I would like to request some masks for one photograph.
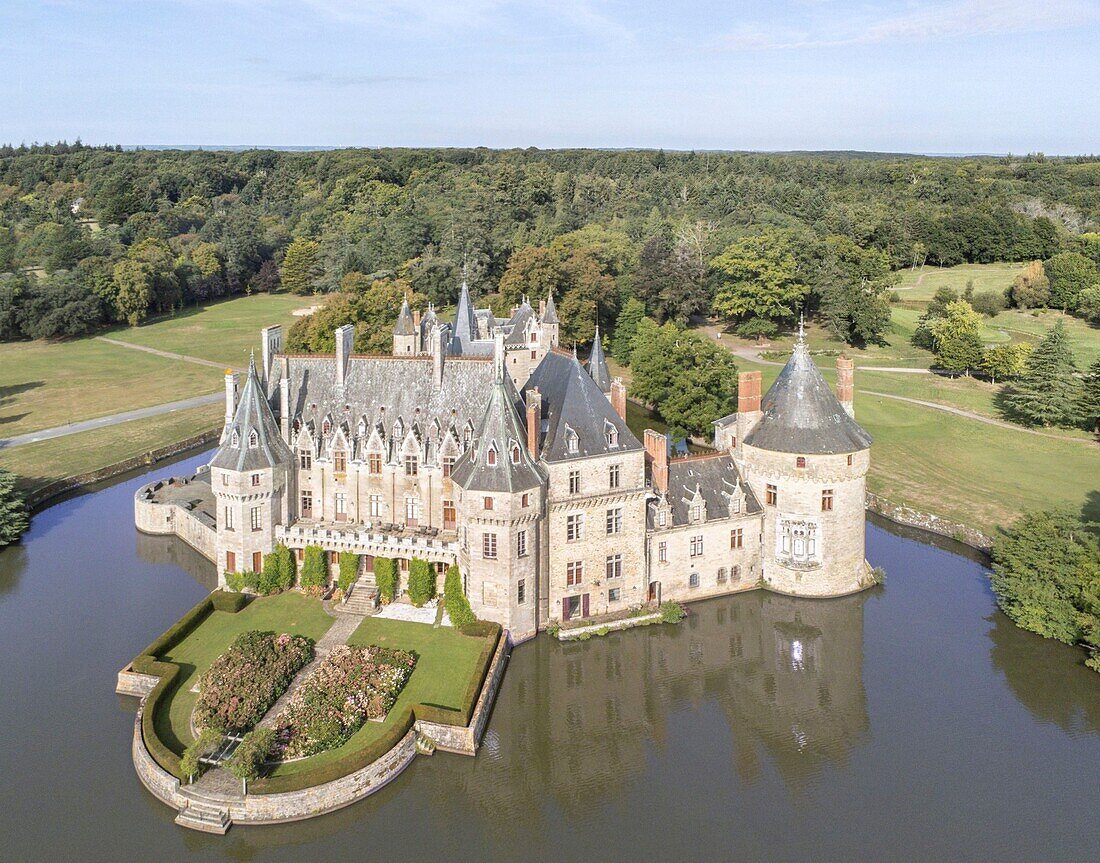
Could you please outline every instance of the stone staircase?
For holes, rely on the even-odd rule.
[[[209,770],[194,784],[181,786],[180,793],[188,800],[180,810],[174,822],[178,825],[199,831],[224,835],[232,825],[229,806],[233,802],[242,800],[239,781],[224,769],[215,767]]]
[[[344,613],[367,616],[376,613],[378,592],[377,585],[373,573],[362,574],[352,587],[349,598],[343,605],[337,608]]]
[[[233,824],[227,809],[220,806],[192,801],[184,808],[180,810],[175,820],[176,825],[203,832],[224,835]]]

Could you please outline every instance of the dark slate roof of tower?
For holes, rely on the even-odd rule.
[[[477,427],[472,446],[457,459],[451,474],[453,481],[468,491],[516,492],[537,487],[542,483],[542,475],[527,449],[525,423],[520,419],[522,404],[510,377],[498,372],[490,394],[488,403]],[[493,465],[489,463],[490,450],[495,453]],[[518,461],[513,461],[513,451],[518,455]]]
[[[420,323],[421,336],[425,339],[431,335],[433,329],[438,323],[438,319],[433,305],[429,303],[428,310],[423,316]]]
[[[553,298],[552,291],[548,296],[548,298],[546,306],[542,316],[542,323],[553,324],[559,323]]]
[[[258,377],[253,356],[250,361],[246,382],[240,396],[232,422],[225,428],[222,440],[210,464],[214,467],[238,471],[247,471],[273,467],[280,464],[287,464],[294,458],[291,450],[281,438],[279,428]],[[251,444],[255,432],[255,445]]]
[[[407,298],[405,298],[396,323],[394,331],[394,335],[416,335],[416,329],[410,306]]]
[[[601,390],[606,393],[610,392],[612,380],[606,361],[599,334],[599,329],[597,323],[594,339],[587,366],[590,375]]]
[[[760,513],[762,509],[748,483],[741,477],[732,457],[728,453],[671,460],[669,466],[667,501],[672,511],[673,526],[679,527],[689,523],[691,503],[698,488],[706,506],[707,521],[729,518],[730,514],[729,500],[739,487],[746,499],[739,515],[752,515]],[[650,502],[651,514],[656,508],[656,502]]]
[[[533,310],[525,297],[521,304],[516,310],[506,325],[509,329],[506,339],[506,345],[515,346],[526,344],[526,328],[533,315]]]
[[[457,342],[469,342],[477,339],[477,330],[475,316],[467,282],[464,279],[461,286],[460,296],[457,305],[453,336],[453,340]]]
[[[542,396],[541,443],[540,452],[543,460],[557,461],[637,450],[643,447],[576,357],[552,350],[542,360],[529,379],[526,390],[537,386]],[[577,435],[577,451],[571,453],[567,447],[570,434]],[[607,442],[607,428],[616,430],[617,443],[613,445]]]
[[[804,343],[799,341],[792,356],[762,400],[761,405],[763,416],[754,429],[746,436],[744,443],[760,449],[783,452],[811,454],[850,453],[868,448],[872,442],[871,436],[848,415],[813,361]]]

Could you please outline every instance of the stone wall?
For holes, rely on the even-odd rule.
[[[745,515],[733,518],[721,518],[702,523],[679,525],[654,531],[648,535],[649,580],[659,582],[659,600],[692,601],[737,592],[756,585],[761,576],[761,538],[763,518],[761,514]],[[737,527],[742,531],[742,548],[732,549],[731,531]],[[702,554],[691,557],[691,538],[702,536]],[[660,546],[665,543],[667,562],[661,562]],[[692,587],[691,576],[695,572],[699,577],[698,584]],[[734,577],[734,567],[739,567],[738,574]]]
[[[116,687],[116,694],[132,696],[143,698],[149,694],[159,681],[159,676],[136,672],[129,665],[118,673]]]
[[[904,505],[891,502],[871,492],[866,492],[866,509],[897,523],[953,539],[986,554],[990,554],[993,544],[993,538],[974,528],[927,513],[916,510]]]
[[[155,535],[174,535],[185,541],[211,561],[216,559],[216,533],[212,527],[198,518],[197,514],[172,503],[163,503],[153,500],[150,491],[156,484],[140,488],[135,494],[135,526],[143,533]],[[176,482],[178,478],[172,478],[167,482]]]

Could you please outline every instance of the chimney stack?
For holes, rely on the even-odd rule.
[[[415,309],[417,310],[413,310],[413,319],[414,327],[419,335],[421,319],[421,313],[419,309]]]
[[[288,360],[284,357],[282,361],[281,375],[279,382],[280,430],[284,440],[290,445],[290,434],[291,425],[289,366]]]
[[[429,347],[433,362],[433,389],[437,391],[442,388],[443,373],[446,348],[444,336],[444,327],[436,325],[429,334]]]
[[[337,372],[337,384],[342,386],[348,372],[348,362],[354,347],[354,325],[347,324],[335,329],[335,337]]]
[[[540,321],[544,317],[546,308],[546,302],[544,299],[540,299],[539,304],[539,317]]]
[[[238,380],[238,373],[231,369],[226,369],[225,378],[225,425],[232,423],[235,415]]]
[[[738,377],[738,413],[742,414],[759,412],[761,408],[761,389],[762,373],[758,371],[741,372]]]
[[[613,407],[620,417],[625,421],[626,419],[626,403],[627,389],[621,377],[615,377],[612,382],[610,393],[610,400]]]
[[[261,375],[266,390],[271,373],[274,357],[282,352],[282,328],[279,324],[262,329],[262,370]]]
[[[854,418],[854,361],[846,356],[842,355],[837,358],[836,366],[837,370],[837,396],[842,406],[848,415]]]
[[[648,461],[649,461],[652,480],[655,489],[662,494],[667,492],[668,488],[669,467],[668,460],[668,437],[651,429],[646,429],[644,433],[644,444]]]
[[[541,394],[537,387],[527,390],[526,414],[527,434],[527,444],[529,453],[536,461],[539,457],[539,440],[541,429]]]

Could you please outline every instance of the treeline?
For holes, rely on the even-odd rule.
[[[555,291],[569,338],[590,339],[597,317],[610,333],[627,298],[638,298],[654,321],[684,323],[691,314],[715,312],[734,319],[744,333],[765,335],[804,308],[822,315],[832,330],[855,343],[880,338],[895,270],[912,264],[1046,260],[1062,252],[1097,255],[1088,233],[1100,220],[1100,160],[1032,157],[953,159],[641,151],[430,149],[347,150],[319,152],[124,151],[75,144],[0,148],[0,339],[72,336],[112,322],[140,323],[146,317],[212,298],[284,287],[306,293],[339,291],[349,275],[388,279],[443,305],[453,302],[464,261],[473,288],[503,314],[518,297]]]

